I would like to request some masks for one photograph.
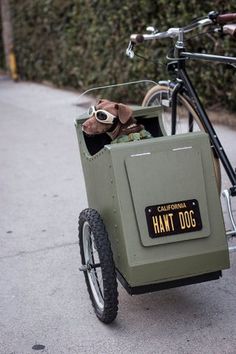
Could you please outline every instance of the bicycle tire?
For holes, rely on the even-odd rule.
[[[176,126],[176,130],[175,134],[180,134],[197,131],[204,131],[206,132],[198,114],[195,109],[190,99],[186,95],[182,94],[177,94],[177,109]],[[161,128],[164,135],[171,135],[171,108],[164,106],[163,103],[168,100],[169,92],[173,90],[169,86],[161,85],[156,85],[149,90],[145,96],[142,103],[143,106],[160,105],[162,106],[162,114],[159,119],[159,123]],[[213,162],[217,185],[219,193],[221,192],[221,176],[220,163],[219,158],[215,156],[212,151],[213,158]],[[190,115],[192,116],[191,120],[192,124],[191,125],[186,122],[186,119],[189,119]],[[183,108],[187,111],[184,113]]]
[[[90,298],[96,315],[98,319],[107,324],[112,322],[116,318],[118,310],[118,297],[116,273],[111,246],[105,226],[101,217],[97,211],[91,208],[87,208],[80,213],[79,220],[79,242],[82,265],[84,272],[85,280]]]

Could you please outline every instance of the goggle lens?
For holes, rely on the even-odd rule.
[[[91,106],[88,111],[89,116],[92,117],[94,114],[96,119],[96,120],[102,123],[109,124],[113,124],[114,120],[117,117],[113,115],[112,114],[105,110],[99,109],[97,111],[95,106]]]
[[[103,121],[107,120],[108,117],[106,113],[102,111],[97,111],[96,113],[97,119]]]
[[[88,113],[90,117],[91,116],[93,115],[95,111],[95,107],[93,106],[89,107]]]

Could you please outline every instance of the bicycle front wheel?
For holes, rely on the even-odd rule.
[[[203,124],[201,122],[200,118],[195,109],[189,98],[185,95],[177,94],[176,124],[175,125],[175,134],[179,134],[195,132],[200,131],[205,131]],[[161,85],[156,85],[148,91],[143,101],[142,105],[147,106],[160,105],[162,108],[162,114],[159,120],[160,126],[164,135],[171,135],[172,131],[172,116],[171,107],[169,104],[170,100],[169,98],[171,94],[172,90],[169,86]],[[221,175],[219,159],[212,153],[213,157],[213,161],[217,184],[219,192],[220,194],[221,188]]]

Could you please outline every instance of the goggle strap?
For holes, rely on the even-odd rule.
[[[117,127],[119,120],[117,117],[115,117],[112,124],[111,128],[108,128],[110,129],[106,131],[109,133],[110,133]]]

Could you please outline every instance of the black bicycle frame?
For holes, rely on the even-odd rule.
[[[236,174],[223,148],[217,135],[201,102],[189,77],[185,68],[185,60],[182,59],[185,58],[186,60],[191,59],[207,61],[215,61],[223,63],[232,64],[236,64],[236,58],[232,57],[228,57],[215,55],[211,55],[198,53],[193,53],[181,51],[179,53],[180,60],[177,59],[177,70],[179,82],[182,82],[194,104],[194,106],[201,119],[201,121],[206,131],[209,135],[211,143],[216,153],[223,165],[232,185],[230,189],[231,195],[234,196],[236,195]],[[175,92],[175,94],[172,98],[175,102],[172,101],[175,108],[177,103],[177,91],[181,89],[177,83],[178,88]],[[172,113],[175,119],[176,114],[173,108]],[[175,128],[172,128],[172,132],[173,132]]]

